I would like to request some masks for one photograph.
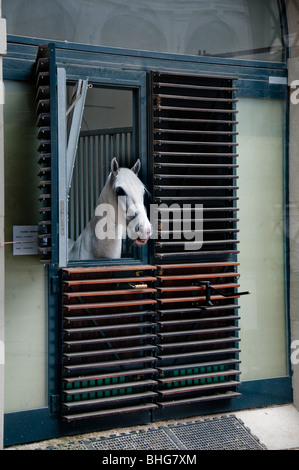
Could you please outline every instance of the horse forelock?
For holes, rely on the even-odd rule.
[[[121,187],[125,190],[128,195],[134,196],[144,195],[145,188],[142,182],[135,173],[128,168],[119,168],[117,172],[111,173],[110,178],[111,189],[115,191],[117,187]],[[136,194],[136,190],[138,193],[140,194]]]

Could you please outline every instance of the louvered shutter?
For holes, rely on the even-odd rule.
[[[56,244],[56,238],[52,235],[56,232],[53,226],[55,218],[55,204],[52,202],[57,200],[57,187],[55,179],[56,165],[56,156],[57,128],[55,124],[56,120],[56,77],[55,50],[54,46],[45,45],[38,47],[35,68],[36,92],[36,106],[39,148],[38,146],[40,170],[39,174],[40,178],[40,217],[38,235],[38,247],[40,254],[40,259],[43,264],[48,264],[52,263],[52,259],[53,249]]]
[[[151,77],[151,134],[154,181],[153,191],[155,203],[161,207],[156,213],[157,238],[155,242],[154,259],[158,266],[157,277],[157,341],[159,361],[157,367],[159,371],[158,402],[161,408],[229,398],[238,396],[239,369],[238,307],[236,303],[238,284],[237,262],[235,258],[238,253],[237,226],[237,189],[235,137],[236,114],[234,78],[228,77],[187,75],[152,72]],[[178,238],[177,227],[172,220],[165,225],[165,211],[174,214],[178,210],[183,220],[186,209],[194,235],[198,226],[202,242],[199,249],[186,251],[184,233]],[[196,204],[202,204],[201,214],[195,211]]]
[[[130,413],[147,412],[156,408],[157,386],[155,318],[155,276],[156,268],[152,266],[126,266],[64,269],[62,274],[63,292],[63,393],[62,416],[68,422],[91,418],[101,418],[113,415]]]

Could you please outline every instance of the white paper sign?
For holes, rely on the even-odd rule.
[[[13,226],[13,255],[34,255],[38,254],[38,226],[32,225],[28,226]]]

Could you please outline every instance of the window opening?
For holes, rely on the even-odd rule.
[[[82,118],[81,129],[78,140],[78,145],[72,175],[69,194],[68,211],[68,238],[75,242],[93,218],[100,197],[111,169],[112,160],[116,158],[120,167],[132,168],[136,162],[136,144],[133,126],[134,95],[132,90],[116,88],[100,87],[93,84],[89,84]],[[128,237],[123,239],[121,257],[131,257],[135,254],[133,244]],[[74,85],[68,82],[67,87],[68,106],[72,101],[74,94]],[[69,259],[74,260],[78,259],[74,249],[69,254]],[[103,232],[109,229],[107,223],[107,227],[103,225]],[[80,254],[79,259],[84,259],[84,254]]]

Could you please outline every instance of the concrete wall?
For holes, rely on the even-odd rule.
[[[289,28],[289,38],[291,49],[291,57],[288,64],[289,72],[290,100],[290,125],[289,146],[290,176],[289,180],[290,228],[290,311],[291,333],[291,344],[297,348],[292,350],[294,354],[299,346],[299,131],[299,101],[297,105],[299,93],[292,97],[292,93],[296,92],[294,81],[299,79],[299,0],[288,0],[287,5]],[[299,411],[299,364],[295,364],[299,361],[299,354],[295,353],[292,358],[296,359],[292,361],[293,375],[294,404]]]
[[[3,447],[3,424],[4,402],[4,246],[1,244],[4,240],[4,159],[3,136],[3,111],[4,91],[2,88],[3,81],[2,80],[2,54],[4,54],[6,50],[6,21],[0,18],[0,448],[1,450]],[[0,1],[0,16],[1,18],[1,0]]]

